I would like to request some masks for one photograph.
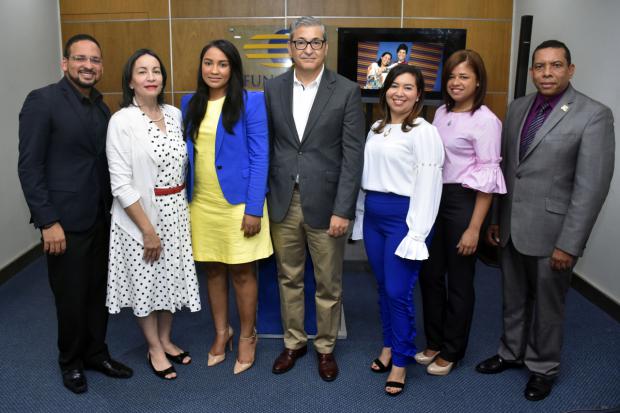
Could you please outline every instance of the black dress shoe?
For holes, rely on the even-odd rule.
[[[82,369],[74,369],[70,370],[64,371],[62,373],[63,382],[64,386],[74,393],[78,394],[83,393],[87,391],[87,384],[86,377]]]
[[[515,368],[520,368],[524,365],[520,362],[514,361],[509,361],[502,359],[498,354],[492,357],[483,361],[476,366],[476,371],[480,373],[487,374],[493,374],[500,373],[508,369]]]
[[[548,377],[532,374],[528,382],[524,391],[524,395],[527,400],[534,401],[539,401],[544,399],[550,394],[552,387],[553,383],[553,379]]]
[[[86,368],[98,371],[110,377],[117,378],[130,378],[133,374],[133,370],[125,365],[110,358],[110,359],[95,363],[86,363],[85,366]]]

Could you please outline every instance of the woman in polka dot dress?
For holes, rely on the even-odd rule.
[[[201,309],[196,273],[192,253],[188,208],[185,195],[184,182],[187,166],[186,149],[182,131],[180,110],[163,103],[163,92],[166,81],[166,71],[159,57],[150,50],[140,49],[131,56],[123,71],[123,94],[122,109],[113,115],[108,126],[107,153],[114,199],[110,243],[108,283],[106,304],[110,313],[118,313],[123,307],[132,307],[149,347],[147,356],[154,373],[164,379],[176,379],[175,367],[169,362],[188,364],[192,361],[190,355],[171,341],[172,313],[184,306],[195,312]]]

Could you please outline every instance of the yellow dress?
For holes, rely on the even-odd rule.
[[[218,179],[215,167],[215,147],[217,127],[225,97],[214,101],[209,101],[205,116],[200,126],[195,144],[195,175],[192,201],[190,206],[191,229],[194,260],[202,262],[221,262],[227,264],[239,264],[253,261],[270,256],[273,252],[269,231],[269,223],[266,204],[263,209],[263,216],[261,220],[261,231],[253,237],[245,238],[241,226],[246,204],[231,205],[224,197]]]

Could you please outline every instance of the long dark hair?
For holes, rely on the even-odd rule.
[[[123,93],[120,107],[124,108],[132,105],[135,94],[134,90],[129,87],[132,79],[134,66],[137,60],[144,55],[150,55],[157,59],[160,66],[162,77],[162,88],[157,97],[157,102],[160,106],[164,104],[164,91],[167,79],[167,73],[164,64],[157,54],[152,50],[142,48],[144,49],[139,49],[130,56],[124,67],[122,77],[122,91]]]
[[[467,49],[454,52],[446,61],[442,75],[442,86],[444,103],[448,112],[452,111],[456,103],[448,93],[447,84],[455,67],[464,62],[470,67],[476,76],[477,86],[475,92],[474,101],[470,113],[471,115],[483,105],[487,87],[487,79],[486,70],[482,58],[477,52]]]
[[[378,57],[377,63],[380,68],[382,65],[382,58],[386,55],[390,55],[391,60],[393,56],[392,55],[390,52],[387,51],[383,53],[379,59]]]
[[[198,68],[196,92],[190,100],[184,120],[184,126],[188,137],[195,141],[197,136],[200,125],[205,115],[210,95],[210,91],[208,86],[202,76],[202,66],[204,57],[207,51],[213,47],[218,49],[227,57],[230,67],[230,77],[226,91],[226,97],[222,109],[222,123],[225,129],[228,133],[233,134],[233,127],[240,118],[244,109],[243,69],[240,55],[237,49],[232,43],[227,40],[219,39],[209,43],[201,50]]]
[[[405,73],[409,73],[414,76],[418,93],[418,101],[415,102],[411,111],[402,124],[401,128],[403,132],[407,132],[416,126],[415,121],[422,110],[425,93],[425,87],[423,75],[417,67],[405,64],[400,64],[391,69],[388,74],[381,89],[379,103],[383,116],[378,125],[372,131],[376,133],[381,133],[386,125],[391,122],[391,112],[387,102],[386,94],[397,77]]]

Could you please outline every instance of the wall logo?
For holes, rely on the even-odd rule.
[[[251,43],[243,44],[244,57],[264,67],[275,69],[291,68],[292,64],[287,48],[289,37],[289,29],[282,29],[272,34],[258,34],[250,36]]]

